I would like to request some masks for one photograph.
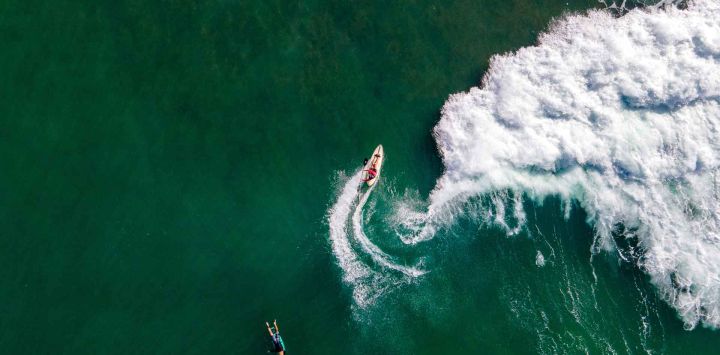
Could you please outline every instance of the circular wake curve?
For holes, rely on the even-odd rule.
[[[382,250],[369,239],[363,230],[363,208],[376,184],[361,194],[359,188],[361,184],[361,171],[358,170],[354,175],[347,180],[334,205],[330,208],[328,216],[330,239],[333,252],[343,273],[343,280],[352,287],[354,303],[363,308],[371,304],[389,288],[426,273],[427,272],[416,267],[409,267],[395,262],[393,257]],[[365,262],[362,255],[367,255],[373,261],[369,264]],[[363,254],[359,254],[355,244]],[[348,228],[349,223],[353,228]]]

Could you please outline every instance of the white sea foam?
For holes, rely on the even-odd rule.
[[[379,265],[388,269],[398,271],[410,277],[418,277],[426,272],[415,267],[408,267],[394,262],[392,257],[380,249],[377,245],[373,244],[364,232],[362,219],[363,209],[372,191],[377,185],[373,185],[362,194],[356,207],[352,217],[353,232],[356,239],[365,253],[371,256],[372,260]]]
[[[539,38],[538,45],[493,58],[480,88],[451,96],[443,107],[441,120],[433,131],[446,169],[431,195],[423,229],[402,239],[410,244],[432,239],[441,221],[447,224],[470,197],[508,189],[538,199],[551,195],[578,200],[596,231],[595,251],[614,249],[613,232],[621,225],[635,237],[644,256],[635,261],[649,276],[663,298],[676,309],[689,329],[700,323],[715,328],[720,326],[720,203],[718,173],[720,166],[720,1],[697,0],[683,10],[671,6],[664,9],[635,9],[618,18],[606,11],[594,11],[561,19]]]
[[[330,209],[328,219],[330,238],[332,249],[339,265],[343,271],[343,277],[344,281],[352,285],[358,285],[353,290],[353,298],[361,304],[365,301],[372,298],[374,292],[371,283],[376,277],[372,269],[362,262],[353,249],[347,231],[347,220],[351,212],[351,209],[357,197],[357,187],[360,182],[360,171],[348,179],[340,193],[336,202]]]
[[[543,254],[538,250],[536,254],[535,261],[535,263],[537,267],[541,267],[545,266],[545,259]]]
[[[377,184],[360,194],[359,187],[361,183],[361,171],[357,171],[354,175],[345,181],[334,205],[329,210],[328,218],[331,246],[338,263],[343,273],[343,280],[352,288],[354,303],[361,308],[369,306],[388,289],[416,277],[423,275],[425,271],[415,267],[411,267],[395,262],[392,256],[386,253],[371,241],[365,233],[362,219],[363,209],[372,191]],[[368,263],[364,260],[363,255],[369,256],[373,263]],[[352,244],[359,245],[360,253]],[[349,223],[353,229],[348,228]],[[399,273],[400,277],[393,273]]]

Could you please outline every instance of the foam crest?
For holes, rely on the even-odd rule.
[[[481,87],[451,96],[443,107],[441,120],[433,131],[446,169],[431,195],[423,229],[402,239],[409,244],[432,239],[441,223],[450,223],[459,208],[474,196],[507,190],[539,199],[552,195],[581,203],[596,231],[595,251],[615,249],[619,225],[625,231],[620,238],[630,238],[643,253],[635,261],[650,277],[664,299],[675,308],[689,329],[700,323],[710,327],[720,327],[720,201],[717,177],[720,161],[720,2],[708,0],[691,1],[685,10],[674,8],[633,10],[618,18],[607,11],[592,11],[584,15],[571,15],[557,22],[539,38],[538,45],[493,58]],[[514,215],[523,223],[522,201],[516,199]],[[516,226],[507,230],[517,234]]]

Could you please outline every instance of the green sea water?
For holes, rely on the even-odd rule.
[[[277,319],[290,354],[344,354],[559,353],[610,352],[714,353],[720,346],[718,333],[703,328],[686,331],[674,311],[661,301],[642,272],[609,254],[589,255],[594,231],[577,205],[566,221],[559,200],[526,207],[534,232],[508,238],[500,231],[466,219],[426,249],[432,272],[379,298],[370,308],[358,308],[330,247],[327,213],[345,179],[380,142],[388,153],[382,180],[371,198],[376,242],[394,248],[385,218],[399,197],[424,199],[444,169],[430,132],[448,95],[478,85],[492,55],[532,45],[555,17],[599,6],[595,0],[350,2],[346,1],[64,1],[7,1],[0,4],[0,214],[0,352],[10,354],[126,354],[130,353],[265,354],[268,345],[264,322]],[[546,268],[535,266],[537,250],[549,258]]]

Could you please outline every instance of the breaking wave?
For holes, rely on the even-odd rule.
[[[547,33],[541,35],[536,46],[493,57],[480,87],[451,96],[443,107],[441,119],[433,131],[445,168],[427,202],[412,198],[396,203],[394,215],[386,217],[402,242],[410,246],[433,239],[442,228],[449,228],[461,215],[497,225],[513,236],[525,228],[524,197],[541,203],[548,196],[560,197],[568,218],[573,199],[587,212],[588,222],[596,229],[592,252],[615,251],[624,260],[634,263],[649,276],[662,298],[676,309],[688,330],[699,324],[712,328],[720,328],[720,201],[718,175],[720,167],[720,2],[709,0],[690,1],[684,10],[661,1],[663,6],[632,10],[619,17],[609,10],[594,10],[582,15],[569,15],[555,22]],[[426,271],[402,265],[370,241],[363,229],[362,210],[371,190],[359,195],[360,172],[347,179],[328,215],[332,248],[357,305],[364,308],[390,288],[422,275]],[[535,263],[541,268],[546,261],[539,251]]]
[[[720,327],[720,201],[718,175],[720,164],[720,2],[708,0],[691,1],[685,10],[675,7],[635,9],[618,18],[605,9],[566,17],[554,23],[549,31],[539,37],[538,45],[493,58],[480,87],[450,97],[442,109],[442,118],[433,131],[446,169],[430,196],[428,210],[405,221],[405,229],[418,231],[400,236],[407,245],[431,240],[443,224],[449,224],[473,197],[505,190],[540,201],[548,196],[558,196],[567,201],[578,200],[596,231],[593,251],[618,250],[617,237],[628,241],[640,251],[630,260],[647,273],[663,299],[675,308],[689,330],[699,323],[712,328]],[[522,203],[515,202],[517,219],[522,223]]]

